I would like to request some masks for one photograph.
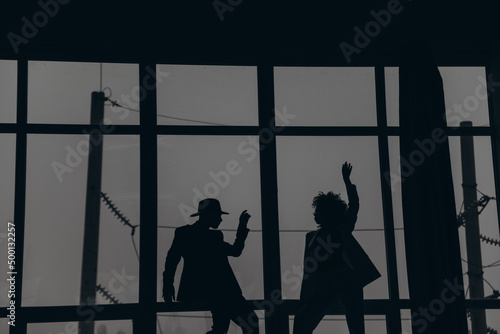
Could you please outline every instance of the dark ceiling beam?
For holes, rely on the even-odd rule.
[[[146,57],[153,60],[157,63],[170,64],[236,65],[245,66],[256,66],[264,53],[268,56],[276,66],[373,66],[377,65],[388,66],[399,66],[399,55],[397,47],[386,49],[376,49],[372,48],[362,51],[358,55],[353,55],[351,63],[347,63],[340,50],[327,48],[306,49],[294,48],[278,48],[270,50],[252,49],[238,49],[228,50],[224,49],[172,48],[140,48],[97,46],[66,46],[62,44],[52,44],[48,45],[30,45],[21,52],[22,57],[29,60],[48,61],[101,62],[128,63],[139,63]],[[485,66],[489,49],[467,48],[463,47],[447,48],[440,47],[433,50],[438,66]],[[0,49],[0,59],[8,59],[15,60],[19,58],[7,49]]]

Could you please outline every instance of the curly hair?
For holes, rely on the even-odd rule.
[[[318,196],[314,197],[312,204],[312,206],[315,210],[315,212],[320,212],[324,215],[328,217],[332,224],[336,223],[340,223],[344,221],[347,210],[347,206],[346,202],[341,199],[340,194],[336,194],[330,191],[326,194],[322,192],[319,192]]]

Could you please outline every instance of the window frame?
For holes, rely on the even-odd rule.
[[[90,131],[99,127],[88,124],[27,124],[28,60],[95,62],[130,62],[139,64],[139,78],[141,83],[160,64],[257,66],[258,126],[203,126],[157,125],[156,113],[148,110],[157,110],[156,87],[141,96],[139,125],[117,125],[112,135],[133,134],[140,136],[140,176],[141,180],[140,197],[141,223],[140,232],[139,302],[134,304],[103,305],[103,311],[96,313],[95,320],[133,319],[134,333],[156,333],[156,313],[164,312],[201,310],[202,305],[168,304],[156,302],[157,244],[157,178],[157,135],[169,134],[208,135],[250,135],[259,136],[261,144],[265,144],[265,149],[260,152],[263,262],[264,270],[264,297],[269,300],[277,291],[280,296],[281,282],[277,180],[276,142],[263,137],[263,130],[275,125],[274,106],[274,66],[347,66],[343,63],[317,58],[314,52],[308,53],[298,60],[294,55],[279,61],[252,56],[221,59],[199,56],[193,61],[178,61],[178,59],[194,59],[184,54],[173,54],[168,57],[156,55],[145,57],[140,53],[129,56],[116,56],[116,50],[110,50],[106,56],[84,52],[79,55],[59,56],[37,53],[14,60],[18,60],[17,111],[16,124],[0,123],[0,133],[11,133],[16,135],[16,161],[14,218],[17,235],[24,235],[26,185],[27,135],[36,133],[53,134],[81,134],[83,130]],[[384,181],[384,172],[390,170],[388,136],[399,136],[399,126],[387,126],[384,66],[397,66],[397,62],[376,59],[370,63],[355,65],[375,67],[377,126],[289,126],[280,132],[280,136],[378,136],[381,186],[389,293],[389,299],[365,301],[365,314],[386,315],[388,333],[399,333],[401,329],[401,309],[410,309],[410,300],[399,297],[392,197],[390,185]],[[28,323],[43,322],[75,321],[82,320],[78,315],[78,306],[26,307],[21,306],[22,284],[22,269],[16,280],[16,327],[10,326],[10,333],[26,333]],[[491,137],[492,145],[496,192],[500,192],[500,136],[496,134],[500,129],[500,106],[495,104],[499,94],[488,92],[490,127],[462,128],[447,127],[447,133],[454,136],[467,135]],[[266,333],[289,333],[288,316],[294,313],[298,305],[298,300],[286,300],[265,318]],[[486,56],[455,55],[451,53],[447,55],[439,55],[437,59],[439,66],[484,66],[488,77],[494,69]],[[500,309],[500,300],[466,300],[466,308]],[[23,268],[24,238],[18,238],[16,246],[17,268]],[[8,308],[0,308],[0,318],[8,317]],[[500,218],[500,206],[497,202],[497,211]]]

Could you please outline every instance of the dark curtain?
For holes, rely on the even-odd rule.
[[[458,233],[448,140],[444,134],[446,127],[444,97],[442,80],[429,48],[425,45],[416,43],[402,47],[399,72],[400,104],[400,144],[403,210],[409,288],[412,312],[412,325],[414,333],[440,333],[467,334],[467,327]]]

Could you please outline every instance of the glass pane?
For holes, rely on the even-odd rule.
[[[376,125],[376,109],[374,69],[369,67],[332,67],[328,68],[322,67],[275,67],[274,71],[275,81],[275,105],[278,110],[285,110],[297,116],[293,121],[293,126],[330,126],[353,125],[359,126],[370,125]],[[280,117],[276,117],[276,124],[281,126],[288,125]]]
[[[100,90],[102,75],[102,88],[106,96],[123,107],[112,106],[110,102],[105,102],[105,124],[139,124],[139,90],[148,88],[145,83],[144,87],[139,87],[139,72],[137,64],[102,64],[102,73],[100,63],[47,62],[37,61],[29,61],[28,100],[28,122],[33,123],[45,123],[90,124],[91,93]]]
[[[489,126],[489,119],[486,81],[486,76],[484,67],[440,67],[439,70],[442,76],[445,95],[446,113],[448,126],[458,126],[461,121],[472,121],[474,126]]]
[[[212,312],[207,311],[203,312],[183,312],[163,313],[159,313],[157,316],[159,320],[159,325],[163,333],[174,333],[178,332],[183,333],[202,333],[209,330],[212,326],[211,313]]]
[[[496,334],[500,328],[500,311],[496,309],[487,310],[489,309],[485,310],[486,320],[486,325],[485,323],[487,330],[485,333],[489,333]],[[468,325],[469,333],[475,333],[472,330],[471,317],[470,313],[468,313],[467,320]]]
[[[27,331],[28,334],[50,334],[55,333],[74,334],[79,333],[78,322],[61,322],[55,323],[40,323],[28,324]],[[94,334],[132,334],[132,320],[108,320],[106,321],[94,321]]]
[[[159,199],[158,228],[158,300],[161,301],[162,287],[162,277],[166,255],[172,243],[175,227],[196,223],[197,219],[188,217],[197,211],[198,203],[202,198],[217,198],[220,202],[223,210],[231,214],[222,216],[223,220],[219,228],[223,233],[225,242],[233,243],[240,213],[246,209],[251,216],[248,226],[250,230],[243,252],[240,257],[229,257],[229,261],[245,297],[249,299],[263,299],[263,272],[262,251],[259,158],[257,150],[253,148],[251,143],[257,141],[257,137],[229,136],[159,136],[158,141],[158,195]],[[182,260],[176,272],[174,285],[177,292],[182,270]]]
[[[80,290],[87,179],[89,137],[84,135],[28,135],[27,167],[26,230],[25,237],[23,291],[23,305],[28,306],[51,305],[80,305]],[[104,290],[121,303],[138,302],[138,261],[131,238],[132,229],[124,223],[126,218],[132,226],[139,223],[139,136],[104,136],[101,191],[112,201],[114,207],[122,213],[123,221],[110,210],[101,197],[98,255],[97,280],[101,293],[97,293],[97,303],[110,303],[102,296]],[[138,246],[139,237],[137,232],[132,238]]]
[[[386,171],[384,173],[384,181],[390,183],[392,192],[393,212],[395,231],[396,251],[396,255],[398,270],[398,278],[400,299],[409,299],[409,293],[406,262],[406,254],[404,232],[404,226],[403,217],[401,183],[400,152],[399,137],[388,137],[390,164],[390,172]]]
[[[314,334],[349,333],[348,328],[346,320],[344,315],[326,315],[319,324],[314,331]],[[365,315],[365,328],[366,334],[385,334],[387,333],[385,316],[371,315]],[[293,327],[294,316],[290,316],[289,318],[290,334],[292,333]]]
[[[497,291],[499,287],[497,284],[500,280],[500,267],[498,262],[500,257],[500,247],[486,241],[488,239],[499,242],[500,238],[496,204],[496,200],[490,200],[478,216],[479,224],[479,231],[481,235],[480,251],[482,259],[484,286],[484,294],[487,296],[494,294],[489,284],[491,284]],[[481,199],[483,195],[496,198],[490,137],[473,137],[474,145],[474,150],[473,154],[475,162],[475,166],[477,190],[477,200]],[[462,173],[462,159],[460,147],[460,137],[450,137],[450,150],[456,202],[457,214],[464,212],[463,204],[464,194],[463,182]],[[467,247],[465,237],[465,227],[459,227],[459,232],[462,257],[462,268],[465,274],[476,263],[470,264],[467,263]],[[469,285],[468,275],[464,275],[464,283],[467,288]],[[470,292],[466,289],[467,293],[467,298],[470,298]],[[468,160],[472,158],[471,157],[464,158]]]
[[[212,317],[211,312],[207,311],[203,312],[184,312],[158,313],[159,325],[161,329],[160,333],[203,333],[211,329],[212,325]],[[256,310],[257,315],[259,318],[259,325],[260,323],[259,333],[265,334],[265,324],[263,310]],[[233,322],[231,321],[229,329],[227,333],[230,334],[234,334],[241,333],[241,329]]]
[[[158,125],[258,125],[257,75],[256,67],[232,66],[173,65],[172,65],[157,65],[158,86],[157,91]]]
[[[0,318],[0,331],[3,333],[9,333],[10,328],[9,323],[10,319],[8,318]]]
[[[486,310],[486,315],[487,327],[491,329],[489,333],[494,333],[499,331],[500,329],[500,310],[496,309],[497,310]]]
[[[0,258],[0,267],[2,271],[0,275],[0,307],[7,307],[9,304],[8,291],[9,293],[9,283],[5,280],[11,276],[6,273],[14,270],[9,270],[7,254],[9,250],[8,239],[8,228],[12,228],[12,225],[9,226],[9,222],[14,223],[14,194],[15,172],[15,135],[9,134],[0,134],[0,152],[2,152],[2,159],[0,159],[0,172],[2,176],[0,179],[0,208],[0,254],[6,254]]]
[[[101,203],[99,246],[100,251],[99,258],[98,284],[102,286],[110,294],[121,303],[131,303],[138,302],[139,282],[139,257],[140,233],[139,229],[140,219],[140,157],[139,136],[113,136],[104,137],[103,171],[101,188],[116,209],[122,213],[124,220],[120,220],[110,206],[103,201]],[[110,303],[109,299],[103,298],[104,294],[101,288],[98,303]],[[128,225],[136,226],[135,231]]]
[[[386,102],[387,124],[390,126],[399,126],[399,67],[385,67]]]
[[[489,126],[489,118],[486,83],[487,81],[484,67],[438,67],[442,77],[445,97],[446,115],[448,126],[459,126],[460,122],[465,121],[472,121],[474,126]],[[386,91],[387,117],[388,125],[393,126],[399,126],[399,78],[398,67],[385,67]]]
[[[412,334],[411,317],[411,310],[403,309],[401,311],[402,329],[402,333],[400,334]]]
[[[16,122],[17,94],[17,61],[7,60],[0,60],[0,123],[12,123]]]
[[[342,180],[341,167],[345,161],[351,162],[353,169],[351,179],[358,189],[360,200],[360,209],[355,230],[353,234],[383,276],[364,288],[366,299],[381,298],[388,298],[385,252],[385,245],[380,183],[378,146],[376,137],[277,137],[277,148],[280,231],[281,265],[283,297],[289,299],[299,299],[305,239],[306,232],[317,229],[313,216],[312,201],[319,191],[340,193],[342,198],[347,201],[344,184]]]

